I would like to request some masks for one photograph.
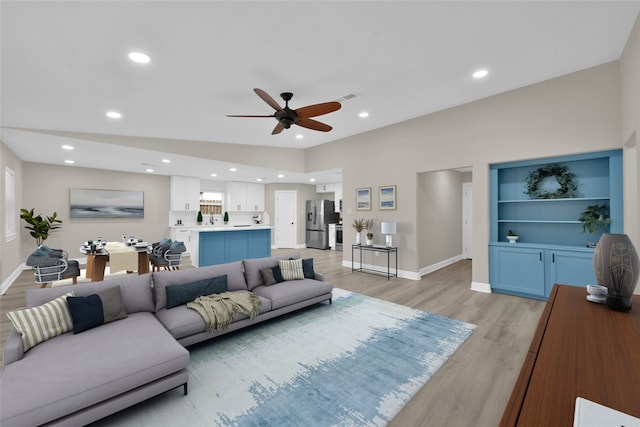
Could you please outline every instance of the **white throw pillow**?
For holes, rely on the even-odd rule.
[[[74,296],[74,292],[70,292],[42,305],[30,308],[6,313],[16,330],[21,334],[25,352],[38,344],[56,336],[73,330],[73,322],[66,297]]]
[[[302,258],[287,260],[279,260],[279,265],[283,279],[286,280],[291,280],[304,279],[304,274],[302,264]]]

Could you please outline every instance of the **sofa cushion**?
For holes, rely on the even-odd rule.
[[[253,292],[262,297],[269,299],[272,305],[272,310],[277,309],[326,294],[331,293],[333,288],[331,284],[313,279],[304,279],[300,280],[285,281],[281,283],[270,286],[261,286],[254,288]]]
[[[227,275],[220,276],[201,280],[185,284],[166,286],[167,301],[166,308],[169,309],[192,301],[201,296],[225,292],[228,290],[227,281]]]
[[[67,297],[72,297],[75,293],[69,292],[42,305],[7,313],[7,315],[16,329],[21,335],[23,343],[23,351],[26,351],[44,341],[72,330],[74,325],[67,301]]]
[[[276,281],[274,277],[273,268],[265,268],[260,270],[263,280],[265,286],[269,286],[274,284],[277,282]]]
[[[83,283],[75,285],[58,286],[50,288],[39,289],[30,289],[26,291],[26,300],[28,308],[39,305],[72,291],[78,296],[87,296],[117,286],[121,288],[121,296],[125,311],[129,314],[139,312],[154,312],[154,307],[153,296],[151,286],[151,273],[140,275],[132,275],[121,278],[110,279],[100,282]]]
[[[155,311],[165,308],[167,304],[166,286],[184,284],[219,276],[227,275],[228,291],[247,290],[245,279],[242,269],[242,261],[234,262],[197,268],[185,269],[174,271],[162,271],[152,273],[153,277],[155,301]]]
[[[255,287],[265,285],[260,270],[267,268],[271,268],[278,265],[278,261],[282,259],[300,258],[300,253],[293,253],[288,255],[267,257],[262,258],[248,259],[243,260],[242,262],[244,266],[244,273],[248,290],[253,290]]]
[[[2,425],[40,425],[104,401],[110,398],[188,368],[189,364],[189,352],[178,343],[151,313],[135,313],[120,321],[113,322],[77,335],[66,333],[32,348],[19,362],[6,365],[0,379],[0,410],[2,414]],[[112,357],[113,353],[117,351],[117,357]]]
[[[122,319],[127,317],[121,298],[121,291],[119,285],[94,294],[83,297],[66,297],[73,320],[73,327],[74,335],[103,324]]]
[[[284,280],[297,280],[304,279],[304,275],[303,271],[302,260],[299,258],[295,259],[287,260],[279,260],[279,266]]]
[[[302,259],[302,263],[303,271],[304,278],[313,279],[315,278],[315,273],[313,265],[313,258],[310,258],[306,259]]]
[[[178,339],[207,331],[205,322],[198,312],[188,308],[185,304],[171,309],[162,308],[155,315],[162,324],[172,335],[176,339]],[[261,303],[260,314],[271,310],[271,301],[259,295]],[[233,318],[232,323],[236,321],[249,318],[246,314],[238,313]]]

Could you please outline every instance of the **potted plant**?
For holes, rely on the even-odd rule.
[[[35,215],[34,213],[34,209],[29,210],[21,209],[21,214],[20,216],[28,225],[24,227],[29,230],[32,237],[36,239],[36,245],[39,246],[48,238],[50,234],[61,227],[62,221],[57,218],[57,213],[55,212],[50,216],[43,217],[41,214]]]
[[[611,223],[611,219],[609,216],[608,205],[605,203],[601,205],[596,205],[598,204],[587,206],[586,208],[581,214],[578,220],[582,223],[582,233],[596,233],[600,227]]]
[[[198,225],[201,225],[203,221],[203,216],[201,211],[198,211],[197,217],[197,221]]]
[[[359,245],[361,244],[361,233],[365,228],[365,221],[362,217],[361,219],[355,219],[352,225],[356,232],[356,244]]]
[[[506,236],[510,244],[511,243],[517,243],[515,242],[519,239],[519,235],[515,232],[512,230],[508,230],[507,235],[508,236]]]
[[[367,240],[366,241],[367,246],[371,246],[373,243],[373,234],[372,232],[374,224],[374,220],[373,219],[369,219],[364,221],[364,228],[368,231],[366,235]]]
[[[225,225],[227,224],[229,220],[229,216],[227,211],[225,211],[223,219],[223,221]]]

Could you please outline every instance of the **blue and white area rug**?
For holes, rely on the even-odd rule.
[[[475,325],[334,288],[333,305],[325,303],[192,347],[188,397],[179,388],[103,420],[99,425],[112,426],[341,426],[385,426],[448,358],[473,332]]]

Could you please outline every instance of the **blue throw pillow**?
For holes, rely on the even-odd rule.
[[[85,297],[67,297],[67,300],[73,321],[74,325],[74,335],[103,324],[104,318],[102,303],[99,296],[96,293]]]
[[[48,247],[44,245],[39,245],[33,253],[33,255],[38,256],[48,257],[50,253],[51,249]]]
[[[303,274],[305,278],[313,279],[315,278],[315,274],[313,266],[313,260],[314,259],[311,258],[302,260]]]
[[[101,325],[107,323],[127,317],[121,297],[121,290],[118,285],[100,292],[84,297],[66,297],[74,326],[74,334],[82,332]]]
[[[228,290],[227,279],[227,275],[199,280],[191,283],[166,286],[167,303],[166,308],[169,309],[192,301],[201,296],[225,292]]]
[[[284,279],[281,273],[281,270],[278,264],[277,266],[273,267],[272,268],[273,276],[276,284],[277,283],[284,282]]]

